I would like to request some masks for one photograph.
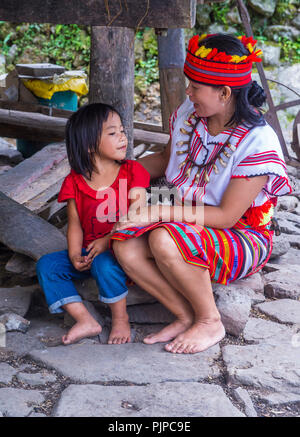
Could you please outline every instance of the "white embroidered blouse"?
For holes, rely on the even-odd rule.
[[[209,135],[205,118],[200,120],[191,139],[191,156],[194,162],[200,165],[211,161],[218,153],[231,134],[230,143],[237,148],[234,152],[226,147],[225,149],[231,156],[225,156],[222,152],[221,157],[226,164],[226,168],[222,166],[219,160],[215,161],[219,171],[216,175],[212,165],[207,167],[208,181],[204,178],[205,169],[201,170],[199,182],[195,184],[195,178],[198,168],[193,166],[188,177],[184,175],[192,163],[188,162],[179,169],[179,164],[185,160],[187,153],[178,155],[176,151],[188,149],[187,143],[181,146],[180,142],[189,140],[189,135],[183,133],[179,130],[183,128],[191,133],[192,128],[184,125],[185,119],[194,125],[195,121],[191,116],[196,114],[193,103],[188,99],[170,116],[171,155],[166,172],[168,182],[173,183],[182,197],[189,201],[199,201],[209,205],[216,206],[220,204],[223,194],[232,178],[268,175],[268,180],[265,186],[252,203],[252,207],[261,206],[267,201],[277,196],[289,194],[292,190],[289,184],[284,158],[278,138],[273,129],[267,124],[263,126],[257,126],[249,130],[246,126],[241,125],[234,129],[228,129],[215,136]]]

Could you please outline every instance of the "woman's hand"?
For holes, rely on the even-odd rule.
[[[123,230],[132,227],[145,227],[159,221],[159,210],[157,206],[146,206],[139,209],[139,213],[135,213],[129,212],[127,216],[123,216],[114,226],[112,232],[122,231]]]

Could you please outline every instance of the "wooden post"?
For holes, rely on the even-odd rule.
[[[168,132],[169,130],[169,118],[171,114],[185,99],[185,78],[183,72],[183,67],[185,59],[185,54],[184,29],[168,29],[166,36],[158,35],[158,55],[160,84],[161,107],[163,131]]]
[[[89,103],[100,102],[109,104],[113,106],[120,112],[128,139],[128,145],[127,158],[133,158],[133,123],[134,101],[134,40],[135,36],[134,29],[114,27],[93,26],[91,40],[90,80]]]

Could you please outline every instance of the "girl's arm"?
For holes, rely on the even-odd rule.
[[[74,199],[69,199],[67,204],[68,220],[67,238],[68,246],[68,251],[69,257],[72,263],[76,269],[82,271],[86,270],[90,268],[90,262],[87,262],[85,257],[82,256],[83,233],[79,217]]]
[[[170,139],[167,145],[162,152],[153,153],[146,156],[137,160],[149,173],[151,178],[152,179],[164,176],[170,157],[171,143]]]

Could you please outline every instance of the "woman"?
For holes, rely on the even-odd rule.
[[[256,43],[252,38],[216,34],[195,36],[190,40],[184,70],[189,82],[186,92],[188,98],[170,117],[170,141],[165,151],[143,157],[140,161],[153,178],[166,175],[168,181],[176,186],[182,201],[189,200],[192,206],[153,206],[149,217],[149,207],[142,208],[138,219],[117,224],[114,236],[113,248],[119,262],[127,274],[141,287],[155,297],[176,316],[176,320],[159,332],[148,336],[144,339],[144,343],[168,342],[164,348],[171,353],[196,353],[204,350],[220,341],[226,333],[213,297],[211,281],[226,284],[259,271],[267,261],[271,253],[273,233],[270,229],[271,219],[276,203],[276,196],[291,193],[279,140],[274,131],[266,122],[258,109],[266,99],[261,87],[251,79],[252,62],[261,61],[254,47]],[[203,201],[204,216],[201,225],[194,213],[194,206]]]

